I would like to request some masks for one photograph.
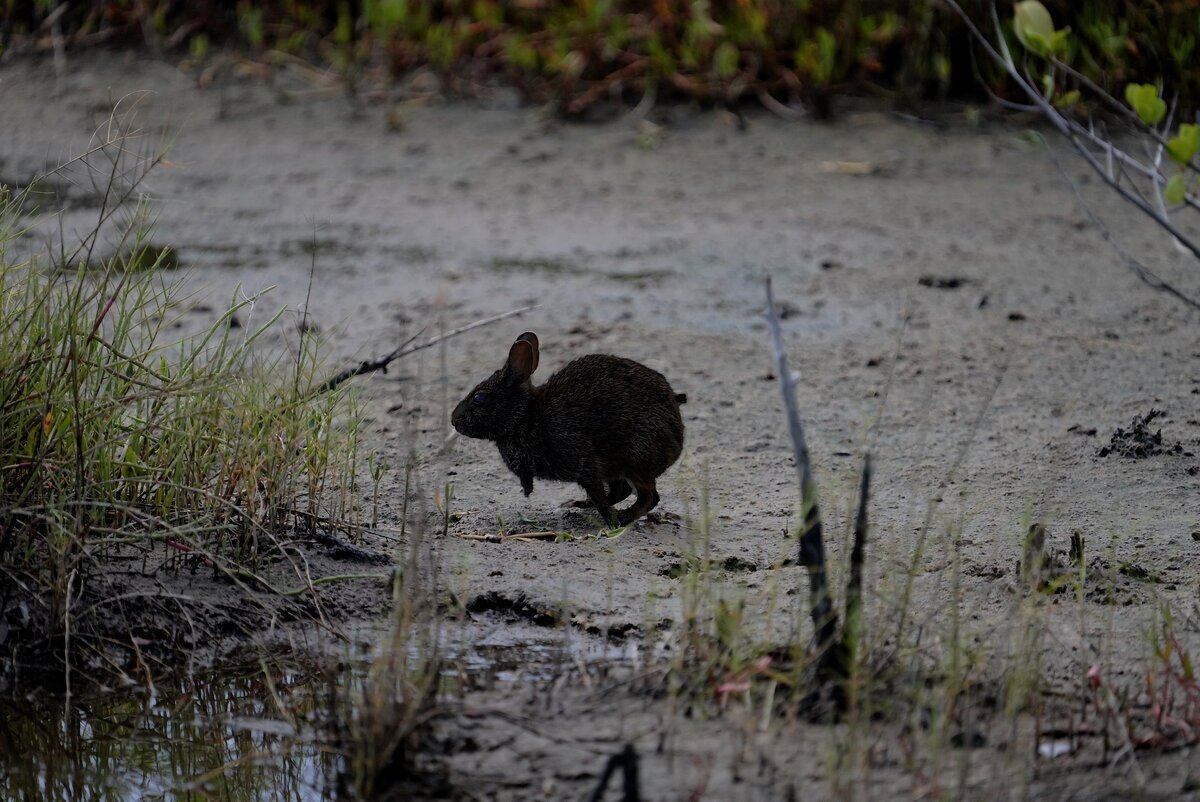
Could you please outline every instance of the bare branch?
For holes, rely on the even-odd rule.
[[[357,376],[377,371],[385,371],[389,364],[393,361],[480,327],[539,308],[541,304],[535,304],[488,317],[430,338],[422,343],[412,345],[424,331],[423,329],[385,356],[379,359],[364,361],[356,367],[342,371],[315,388],[312,392],[313,395],[329,392],[345,382]]]
[[[1138,130],[1154,139],[1160,145],[1164,146],[1168,143],[1166,137],[1154,127],[1146,124],[1129,106],[1121,102],[1089,78],[1069,65],[1051,55],[1050,62],[1080,83]],[[1195,171],[1200,172],[1200,158],[1194,157],[1188,163]]]
[[[1069,141],[1075,150],[1114,191],[1149,217],[1174,238],[1184,248],[1200,259],[1200,245],[1185,234],[1166,216],[1162,215],[1154,206],[1121,185],[1110,171],[1105,170],[1094,154],[1080,140],[1080,136],[1091,139],[1096,135],[1066,117],[1047,100],[1028,77],[1017,68],[1003,36],[994,3],[991,8],[993,24],[997,32],[998,51],[955,0],[942,0],[955,12],[968,28],[975,40],[995,62],[1001,66],[1029,100],[1033,102],[1046,120]],[[1139,164],[1141,171],[1157,183],[1161,177],[1158,172]],[[1122,153],[1131,165],[1137,161]],[[1109,155],[1117,155],[1115,147]]]
[[[1124,265],[1128,269],[1140,280],[1153,289],[1166,292],[1192,308],[1200,310],[1200,300],[1187,295],[1160,277],[1122,248],[1113,237],[1111,232],[1100,218],[1085,201],[1077,185],[1058,161],[1051,154],[1051,160],[1073,192],[1081,208],[1098,230],[1102,239],[1110,245]]]

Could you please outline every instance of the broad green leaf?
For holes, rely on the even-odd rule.
[[[1181,124],[1177,136],[1170,138],[1166,146],[1169,155],[1178,163],[1186,165],[1200,148],[1200,125],[1192,124]]]
[[[1014,30],[1019,40],[1026,48],[1039,55],[1047,55],[1055,31],[1052,18],[1044,5],[1036,0],[1024,0],[1014,5]]]
[[[1161,121],[1165,115],[1167,110],[1166,103],[1159,97],[1157,88],[1150,84],[1128,84],[1125,91],[1125,99],[1130,106],[1147,125],[1154,125]]]
[[[1184,176],[1181,172],[1172,177],[1167,183],[1164,190],[1164,196],[1166,201],[1174,206],[1184,202],[1186,191],[1186,186]]]

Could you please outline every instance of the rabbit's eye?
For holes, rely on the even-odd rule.
[[[479,406],[485,404],[488,399],[487,393],[478,392],[474,394],[472,401],[474,405]]]

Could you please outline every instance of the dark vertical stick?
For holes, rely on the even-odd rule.
[[[627,744],[622,753],[624,773],[623,778],[624,802],[641,802],[640,787],[638,768],[638,757],[631,743]]]
[[[851,656],[857,647],[858,637],[861,627],[862,605],[862,575],[865,556],[865,545],[868,529],[868,504],[871,474],[871,461],[869,451],[864,458],[857,512],[855,522],[853,544],[850,560],[850,571],[846,591],[846,620],[843,633],[843,642]]]
[[[640,787],[638,771],[638,758],[632,744],[627,744],[621,752],[610,756],[598,783],[596,787],[588,798],[588,802],[600,802],[611,780],[612,776],[619,767],[622,771],[623,802],[641,802]]]
[[[828,588],[826,561],[824,552],[822,523],[817,502],[817,494],[808,451],[795,398],[795,378],[788,367],[779,319],[775,309],[770,276],[766,280],[767,309],[766,315],[771,334],[776,363],[776,373],[780,384],[798,475],[804,520],[799,545],[799,563],[809,570],[811,616],[816,634],[817,651],[824,651],[831,643],[837,628],[837,616],[833,610]]]

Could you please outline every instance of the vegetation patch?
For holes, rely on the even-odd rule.
[[[444,88],[471,94],[484,91],[493,78],[513,84],[531,101],[552,103],[566,115],[579,115],[612,96],[651,97],[660,92],[724,105],[749,97],[786,116],[799,105],[827,111],[829,92],[868,87],[905,102],[978,94],[978,75],[1002,93],[1009,86],[1000,72],[973,58],[964,26],[944,4],[930,0],[873,0],[850,4],[821,0],[743,0],[739,2],[666,0],[652,4],[622,0],[582,0],[572,3],[441,0],[369,0],[355,4],[333,0],[258,0],[254,2],[181,4],[158,0],[117,0],[102,4],[17,3],[0,22],[0,48],[63,53],[71,48],[134,42],[196,62],[206,62],[218,45],[234,46],[282,65],[301,58],[319,60],[357,76],[353,82],[426,68],[438,75]],[[1178,90],[1183,109],[1193,108],[1200,93],[1200,60],[1195,58],[1200,20],[1193,3],[1142,4],[1123,0],[1086,0],[1080,3],[1052,3],[1054,15],[1073,35],[1051,41],[1090,80],[1119,87],[1130,81],[1154,82],[1161,79]],[[1000,16],[1010,18],[1012,3],[1000,3]]]
[[[6,247],[20,232],[29,189],[0,198],[0,579],[0,679],[29,667],[69,673],[73,665],[123,671],[176,648],[191,649],[262,620],[320,617],[315,587],[327,579],[308,574],[294,538],[349,519],[355,507],[358,415],[344,388],[314,392],[314,376],[323,369],[314,338],[302,335],[294,348],[262,346],[283,313],[263,313],[263,295],[243,297],[226,306],[208,327],[181,336],[175,332],[191,301],[165,271],[175,265],[173,249],[151,244],[139,215],[127,207],[141,179],[161,156],[123,166],[123,180],[98,211],[96,227],[76,248],[17,261]],[[97,259],[92,254],[105,226],[119,221],[117,256]],[[133,140],[120,135],[96,148],[120,164],[133,158]],[[206,599],[192,585],[202,577],[221,586],[233,601]]]

